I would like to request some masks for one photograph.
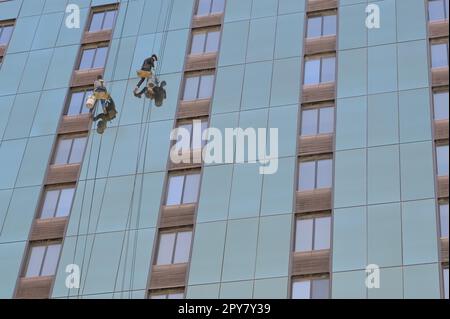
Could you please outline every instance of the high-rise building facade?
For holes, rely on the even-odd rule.
[[[448,0],[13,0],[0,2],[0,298],[160,298],[252,298],[305,299],[322,298],[448,298],[448,157],[449,153],[448,60]],[[100,135],[85,103],[101,74],[119,113]],[[142,62],[153,54],[159,56],[154,72],[166,85],[167,97],[162,106],[133,94]],[[226,135],[227,130],[244,130],[245,150],[225,141],[213,154],[232,161],[201,161],[209,143],[197,138],[209,128]],[[188,133],[182,143],[170,140],[176,127]],[[257,161],[250,151],[267,142],[268,148]],[[265,173],[261,166],[276,161],[275,171]],[[172,159],[175,153],[192,160],[178,163]]]

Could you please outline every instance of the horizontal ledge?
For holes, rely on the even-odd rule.
[[[50,292],[54,277],[55,276],[45,276],[46,277],[23,278],[25,277],[19,279],[18,287],[16,293],[15,298],[22,299],[46,299],[50,297]]]
[[[46,180],[46,185],[55,184],[61,184],[65,183],[76,182],[78,178],[80,167],[81,169],[81,164],[69,164],[67,165],[51,165],[49,168]]]
[[[214,14],[203,16],[194,16],[191,27],[194,29],[197,28],[212,26],[221,25],[223,16],[222,12],[218,14]]]
[[[68,221],[68,217],[56,217],[58,218],[42,219],[36,219],[33,228],[30,239],[31,241],[46,240],[50,240],[63,238],[66,226]]]
[[[72,133],[89,131],[91,124],[92,116],[89,112],[89,114],[76,115],[72,116],[68,116],[66,115],[62,117],[58,132],[60,134],[65,134]]]
[[[156,289],[171,288],[182,287],[185,285],[187,272],[187,262],[182,264],[160,265],[155,265],[152,267],[150,285],[149,289]]]

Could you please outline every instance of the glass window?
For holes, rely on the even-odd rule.
[[[298,281],[293,283],[292,292],[292,299],[310,299],[310,294],[311,296],[310,289],[310,282],[309,280],[305,280],[303,281]]]
[[[442,120],[449,119],[449,92],[436,92],[433,94],[434,106],[434,114],[435,120]]]
[[[189,149],[192,150],[200,149],[207,143],[202,138],[204,131],[208,128],[208,124],[207,120],[196,120],[191,123],[181,124],[177,127],[180,129],[184,129],[188,131],[190,135],[188,140],[184,140],[180,143],[182,135],[178,136],[177,145],[177,149],[180,153],[182,148],[185,150]]]
[[[301,133],[302,136],[308,136],[320,134],[328,134],[334,132],[334,107],[320,107],[322,108],[308,109],[302,110]]]
[[[85,137],[74,138],[72,144],[72,148],[69,159],[69,164],[75,163],[79,163],[81,162],[83,158],[86,141]]]
[[[444,290],[444,297],[445,299],[449,299],[449,270],[448,268],[444,268],[443,271]]]
[[[296,234],[295,251],[299,252],[306,251],[313,251],[313,237],[314,219],[298,219],[296,226]]]
[[[185,81],[185,87],[184,91],[183,100],[188,101],[199,99],[206,99],[211,97],[213,89],[214,81],[214,75],[203,75],[199,76],[187,77]]]
[[[431,46],[431,50],[432,68],[436,68],[449,66],[448,65],[448,43],[441,43],[439,44],[432,44]]]
[[[330,237],[331,221],[331,217],[322,217],[320,218],[315,218],[314,221],[314,232],[315,230],[314,237],[314,250],[318,250],[329,249],[330,247]]]
[[[92,68],[102,68],[105,66],[107,53],[108,49],[107,47],[99,47],[101,48],[97,48],[95,57],[94,62]]]
[[[208,53],[217,52],[219,47],[220,33],[219,31],[208,32],[205,50],[205,53]]]
[[[172,264],[173,249],[175,241],[176,235],[176,233],[164,233],[160,235],[159,246],[158,250],[157,263],[158,265],[167,264]]]
[[[97,47],[99,48],[95,48],[83,49],[82,54],[78,70],[80,70],[95,68],[102,68],[105,66],[107,53],[108,51],[108,47]]]
[[[60,138],[57,146],[53,164],[58,165],[71,164],[80,163],[82,160],[86,143],[86,137],[77,137],[73,138]]]
[[[88,69],[92,67],[93,62],[95,55],[95,53],[96,49],[84,49],[82,53],[82,55],[79,67],[80,70],[84,69]]]
[[[90,112],[90,111],[86,106],[86,102],[90,95],[92,95],[93,91],[91,90],[84,90],[86,91],[72,92],[69,99],[69,104],[67,110],[66,115],[71,116],[75,115],[86,114]]]
[[[334,132],[334,108],[332,107],[322,107],[324,108],[320,108],[319,119],[319,129],[318,133],[321,134],[326,134]]]
[[[322,17],[318,16],[319,17],[314,17],[308,18],[307,31],[307,37],[309,38],[316,37],[320,37],[322,34]]]
[[[323,27],[322,34],[323,36],[327,36],[336,35],[336,28],[337,22],[336,15],[327,15],[323,17]]]
[[[443,146],[438,146],[436,149],[437,162],[437,166],[438,176],[448,176],[449,174],[449,147],[450,146],[447,145]]]
[[[178,175],[180,176],[171,176],[169,179],[168,189],[167,196],[166,205],[178,205],[181,203],[183,190],[184,176],[182,175]]]
[[[25,277],[51,276],[55,274],[60,252],[61,246],[60,244],[52,244],[48,245],[41,245],[32,247],[29,255]]]
[[[200,83],[200,85],[198,95],[198,99],[206,99],[211,97],[213,92],[214,76],[212,75],[207,75],[205,76],[201,76]]]
[[[109,11],[95,12],[92,16],[91,23],[89,28],[89,32],[94,32],[96,31],[112,29],[113,26],[115,21],[116,14],[117,10],[107,10]]]
[[[328,299],[329,297],[329,280],[327,279],[321,279],[319,280],[313,280],[312,283],[312,290],[311,299]]]
[[[449,234],[449,204],[447,203],[445,204],[440,204],[439,208],[440,212],[440,237],[444,238],[448,238]]]
[[[316,37],[336,35],[336,15],[326,15],[313,17],[308,18],[307,27],[307,38],[312,38]]]
[[[211,11],[212,14],[215,14],[220,13],[224,11],[225,4],[225,0],[212,0]]]
[[[324,57],[322,58],[316,58],[305,61],[304,80],[304,84],[316,84],[330,82],[335,82],[335,57]]]
[[[91,32],[93,32],[101,30],[103,22],[104,16],[104,12],[97,12],[99,13],[94,13],[92,16],[91,22],[89,30]]]
[[[200,184],[200,176],[199,172],[194,174],[178,175],[170,176],[168,185],[166,205],[173,205],[188,204],[197,202],[198,193]]]
[[[45,246],[36,246],[31,248],[31,251],[28,262],[26,274],[25,276],[28,277],[36,277],[40,275],[42,263],[45,254],[46,248]]]
[[[195,100],[197,97],[198,89],[200,78],[201,77],[187,77],[185,81],[185,86],[184,91],[183,100],[187,101],[188,100]]]
[[[301,135],[304,136],[316,135],[318,132],[318,118],[319,110],[317,109],[307,109],[302,111],[301,131]]]
[[[182,231],[178,232],[166,233],[161,233],[159,241],[158,252],[156,264],[159,265],[173,264],[184,263],[188,262],[190,253],[192,231]]]
[[[299,182],[298,189],[299,191],[312,190],[315,188],[315,175],[316,163],[313,161],[309,162],[302,162],[300,163],[299,172]]]
[[[62,189],[58,189],[48,190],[45,192],[44,201],[40,217],[41,219],[45,219],[57,217],[64,217],[69,215],[71,207],[75,189],[73,188],[66,188]]]
[[[330,188],[332,185],[332,165],[333,163],[331,159],[323,159],[325,160],[310,161],[300,162],[299,167],[299,172],[298,191],[306,191],[315,189],[326,188]]]
[[[201,16],[205,15],[209,15],[210,13],[211,4],[211,0],[199,0],[198,3],[197,15]]]
[[[319,59],[313,59],[305,61],[305,68],[304,73],[305,71],[304,78],[304,84],[316,84],[320,83],[320,70],[321,60]]]
[[[190,231],[183,231],[185,232],[181,232],[177,233],[177,237],[174,256],[173,263],[177,264],[178,263],[183,263],[188,261],[189,260],[189,256],[191,244],[191,240],[192,232]]]
[[[297,281],[293,282],[292,289],[292,299],[329,299],[329,279],[314,279],[312,280],[305,280]]]
[[[150,295],[150,299],[183,299],[184,297],[184,292],[169,292],[165,293],[164,291],[160,291],[160,292],[151,293]]]
[[[322,60],[321,77],[320,83],[328,82],[334,82],[335,80],[335,57],[331,57],[327,58],[323,58]]]
[[[116,17],[117,11],[115,10],[111,10],[106,12],[104,20],[102,29],[104,30],[113,28]]]
[[[428,5],[429,21],[434,21],[448,19],[449,15],[449,0],[428,0]]]
[[[295,251],[299,252],[303,252],[317,250],[330,249],[330,241],[331,217],[316,217],[318,218],[299,219],[297,220],[296,229],[296,234]]]
[[[194,33],[192,37],[191,54],[199,54],[217,52],[219,47],[220,31],[211,31],[209,32],[202,32]]]
[[[316,188],[330,188],[332,185],[332,161],[331,159],[329,160],[321,160],[317,161],[317,171],[316,184]]]
[[[203,53],[206,40],[206,33],[194,33],[192,37],[191,50],[191,54],[199,53]]]
[[[42,267],[41,276],[50,276],[55,274],[57,266],[60,251],[61,245],[57,244],[59,245],[51,245],[47,247],[47,249],[44,261]]]
[[[224,8],[224,1],[226,0],[199,0],[198,3],[197,16],[201,16],[220,13],[223,12]]]
[[[13,30],[14,26],[10,25],[6,25],[2,26],[0,24],[0,46],[3,46],[8,44],[12,35]]]

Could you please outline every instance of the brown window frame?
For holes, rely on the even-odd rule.
[[[191,232],[191,241],[189,251],[189,260],[185,263],[189,263],[192,249],[193,239],[193,227],[191,226],[179,226],[181,227],[176,227],[166,228],[160,229],[158,233],[157,244],[155,251],[155,255],[153,265],[156,266],[162,266],[182,264],[184,263],[174,263],[174,259],[176,250],[176,246],[178,237],[178,234],[182,232]],[[168,234],[174,234],[175,232],[175,239],[171,256],[171,263],[169,264],[158,264],[158,257],[160,250],[161,235]]]
[[[57,154],[60,139],[71,139],[73,140],[77,138],[84,137],[86,138],[86,141],[85,146],[83,152],[83,157],[85,154],[86,150],[89,140],[88,134],[85,132],[81,132],[83,133],[66,134],[58,135],[57,139],[56,140],[52,155],[51,162],[50,166],[57,166],[72,165],[76,163],[56,164],[55,162]],[[68,158],[70,159],[72,153],[73,147],[73,141],[72,143]]]
[[[62,239],[56,240],[51,239],[53,240],[42,240],[38,241],[30,242],[27,248],[26,258],[23,269],[22,269],[21,273],[21,277],[26,278],[33,278],[46,277],[48,276],[43,276],[41,275],[42,271],[42,268],[44,264],[47,253],[48,246],[49,246],[57,244],[61,245],[58,258],[58,262],[56,266],[56,271],[58,265],[62,250],[62,246],[63,242]],[[47,247],[43,257],[41,265],[40,264],[39,276],[29,277],[26,276],[28,269],[31,256],[32,250],[35,247],[41,247],[43,246]]]

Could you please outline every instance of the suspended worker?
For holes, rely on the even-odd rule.
[[[105,109],[105,101],[110,98],[110,97],[105,86],[105,84],[102,75],[98,75],[96,80],[94,82],[94,88],[93,95],[91,95],[88,99],[86,103],[87,108],[89,109],[93,109],[95,105],[97,100],[101,100],[102,108]]]
[[[107,122],[109,122],[116,118],[117,112],[114,101],[110,96],[105,102],[104,112],[99,114],[93,118],[94,122],[98,121],[97,126],[97,132],[102,135],[107,127]]]
[[[149,81],[153,76],[153,71],[155,67],[155,62],[159,61],[158,60],[158,58],[154,53],[152,56],[144,60],[143,64],[141,68],[137,73],[140,78],[141,78],[136,87],[134,90],[134,96],[139,97],[145,92],[146,88],[145,88],[139,92],[138,92],[140,87],[146,79],[147,81],[147,85]]]
[[[155,105],[159,107],[162,106],[164,100],[166,99],[167,95],[165,88],[167,82],[163,81],[160,83],[156,79],[156,84],[150,81],[147,84],[136,96],[140,98],[141,98],[142,94],[146,94],[145,95],[148,99],[153,100],[155,101]]]

